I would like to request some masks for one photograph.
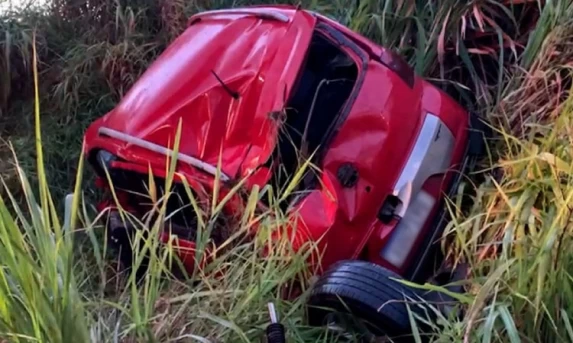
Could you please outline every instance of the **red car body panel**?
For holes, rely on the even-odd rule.
[[[436,115],[456,139],[449,164],[453,173],[462,160],[467,143],[468,113],[445,93],[417,76],[394,54],[328,18],[288,6],[258,6],[246,9],[204,13],[191,18],[189,28],[169,47],[132,88],[116,108],[92,124],[86,132],[85,148],[88,155],[103,149],[127,161],[115,167],[146,173],[150,166],[156,176],[165,171],[166,156],[98,133],[101,127],[109,128],[161,146],[172,147],[180,119],[182,127],[180,152],[216,166],[220,158],[222,172],[235,181],[248,176],[247,188],[268,183],[273,171],[263,167],[275,148],[280,123],[271,115],[282,110],[297,79],[313,33],[321,23],[328,34],[358,65],[358,80],[334,135],[326,145],[321,163],[320,185],[297,202],[292,211],[292,240],[297,248],[310,240],[317,241],[324,250],[320,266],[324,268],[341,259],[365,258],[403,274],[432,228],[429,219],[408,254],[408,263],[397,267],[380,256],[380,252],[397,226],[397,219],[384,223],[378,217],[381,206],[393,191],[428,114]],[[213,188],[214,177],[182,163],[177,170],[195,189]],[[441,198],[449,186],[452,172],[426,179],[423,189],[436,198]],[[359,176],[355,185],[345,188],[338,180],[339,167],[350,163]],[[240,99],[234,99],[216,78],[213,72],[232,90],[240,94]],[[228,211],[236,211],[241,204],[238,199]],[[434,217],[439,209],[436,204],[428,218]],[[192,242],[182,242],[185,247],[193,248]]]
[[[322,267],[326,267],[341,259],[358,258],[368,241],[369,259],[375,261],[399,272],[404,272],[378,258],[378,253],[397,223],[384,224],[377,218],[377,214],[386,196],[392,192],[392,187],[411,149],[425,112],[450,114],[459,118],[467,117],[466,112],[454,103],[449,101],[439,101],[444,96],[433,87],[418,78],[414,91],[419,95],[419,101],[411,101],[410,97],[413,93],[396,75],[377,62],[369,62],[369,71],[352,111],[352,116],[345,121],[329,149],[323,164],[322,181],[328,186],[321,190],[316,190],[299,205],[298,210],[303,221],[297,225],[306,229],[304,233],[310,233],[311,239],[316,240],[324,236],[319,242],[323,248]],[[352,188],[343,188],[336,181],[337,169],[344,163],[351,163],[356,166],[360,177],[356,186]],[[433,194],[439,195],[442,191],[447,191],[451,175],[446,176],[425,187]],[[467,136],[465,122],[452,119],[452,129],[463,143]],[[459,144],[454,154],[454,160],[461,161],[465,148],[465,144]],[[379,87],[380,82],[395,85],[383,91]],[[432,213],[437,213],[438,207]],[[424,98],[430,101],[425,103]],[[303,242],[307,239],[299,239]]]
[[[212,165],[217,165],[220,155],[222,172],[238,179],[267,160],[274,147],[278,123],[269,114],[282,109],[297,75],[309,43],[316,18],[306,12],[284,9],[280,12],[290,19],[286,23],[261,19],[246,15],[220,14],[198,17],[194,24],[172,43],[168,48],[134,85],[116,108],[91,126],[86,135],[89,150],[97,147],[112,151],[123,159],[141,163],[154,162],[160,168],[164,168],[164,157],[98,136],[97,131],[102,126],[128,134],[162,146],[173,146],[178,124],[181,118],[183,138],[179,148],[180,152],[197,158]],[[213,71],[230,88],[241,94],[241,98],[236,101],[228,95],[224,88],[212,75]],[[186,170],[192,175],[194,170]]]

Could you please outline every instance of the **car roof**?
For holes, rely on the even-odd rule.
[[[180,152],[213,164],[218,164],[220,151],[224,151],[221,163],[223,172],[234,177],[242,166],[258,166],[271,155],[279,127],[270,118],[269,114],[282,109],[296,80],[304,59],[317,19],[314,15],[291,6],[262,6],[247,8],[202,12],[190,18],[188,28],[159,57],[132,87],[115,109],[104,117],[101,126],[164,146],[172,146],[178,124],[181,119],[183,138],[180,147]]]

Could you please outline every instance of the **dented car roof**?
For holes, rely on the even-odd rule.
[[[248,10],[232,10],[205,12],[191,18],[190,25],[140,78],[116,107],[88,130],[87,137],[102,148],[111,142],[103,137],[99,141],[97,130],[102,127],[118,131],[161,146],[173,146],[173,139],[181,119],[182,135],[179,152],[194,157],[216,166],[222,150],[221,162],[222,172],[235,177],[241,165],[254,167],[263,163],[269,158],[275,145],[278,123],[270,114],[283,108],[303,62],[317,19],[310,13],[289,7],[268,9],[261,7]],[[128,143],[115,141],[116,151],[120,158],[127,149]]]

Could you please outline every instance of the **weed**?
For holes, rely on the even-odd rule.
[[[103,230],[90,205],[91,189],[83,184],[82,133],[88,123],[110,109],[169,42],[184,30],[187,16],[204,9],[262,3],[255,1],[102,0],[92,1],[48,1],[45,7],[0,13],[0,129],[6,143],[0,150],[0,171],[4,185],[0,200],[0,336],[9,341],[115,341],[151,341],[248,342],[257,340],[268,321],[264,304],[274,301],[293,342],[349,340],[326,329],[306,327],[304,319],[305,288],[299,298],[284,300],[282,285],[307,278],[304,262],[313,248],[294,253],[287,241],[270,242],[270,232],[285,219],[278,208],[258,217],[259,227],[255,240],[241,241],[234,235],[250,229],[255,217],[252,205],[232,231],[228,249],[210,256],[209,262],[188,279],[172,279],[170,266],[177,265],[175,241],[160,250],[158,241],[138,235],[134,243],[151,257],[144,263],[149,272],[141,279],[109,262],[111,255]],[[468,263],[467,293],[461,296],[466,308],[462,318],[441,318],[432,338],[436,341],[494,342],[553,342],[573,340],[571,317],[573,306],[572,276],[573,262],[566,252],[572,248],[571,215],[571,131],[573,116],[571,73],[573,30],[573,7],[569,1],[488,1],[304,0],[301,5],[324,13],[403,55],[418,72],[485,117],[493,124],[496,134],[490,145],[493,154],[481,164],[485,182],[465,185],[477,189],[468,215],[461,215],[455,198],[452,204],[457,214],[447,230],[444,249],[453,263]],[[166,198],[155,199],[157,215],[147,224],[132,220],[141,230],[156,233],[164,228]],[[207,211],[199,228],[198,242],[207,247],[211,223],[223,198]],[[59,198],[74,189],[70,217],[64,218]],[[144,264],[143,252],[134,250],[135,269]],[[175,173],[171,164],[164,188],[169,190]]]

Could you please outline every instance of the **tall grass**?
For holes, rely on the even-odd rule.
[[[27,10],[0,16],[0,131],[8,143],[0,152],[0,170],[4,186],[0,196],[0,337],[8,341],[77,342],[165,342],[170,341],[225,342],[257,342],[267,322],[266,303],[273,300],[293,342],[354,341],[323,328],[308,328],[304,322],[305,288],[298,299],[284,299],[285,284],[309,278],[304,262],[313,248],[294,253],[287,241],[270,241],[270,233],[286,219],[277,208],[262,214],[254,212],[254,200],[267,195],[264,190],[252,189],[245,212],[234,227],[227,247],[210,256],[209,263],[188,278],[174,279],[168,266],[177,265],[175,241],[161,249],[158,240],[139,235],[134,243],[151,257],[143,280],[113,263],[101,224],[91,208],[91,187],[84,187],[85,171],[80,153],[82,132],[88,122],[111,108],[155,57],[184,27],[184,18],[198,10],[245,4],[238,1],[66,1],[50,2],[46,12]],[[469,213],[459,212],[448,228],[444,248],[452,262],[470,265],[466,294],[458,296],[466,311],[459,319],[443,318],[431,339],[440,342],[550,342],[573,341],[573,296],[572,281],[573,264],[567,251],[572,248],[571,214],[571,130],[573,118],[573,97],[570,92],[573,31],[573,5],[568,1],[537,2],[471,1],[417,1],[363,0],[358,2],[307,0],[302,6],[321,11],[379,42],[400,52],[421,74],[453,94],[465,104],[490,119],[497,132],[490,144],[492,155],[480,165],[486,175],[484,183],[466,185],[478,189]],[[123,214],[143,231],[156,233],[164,227],[166,196],[154,199],[158,216],[146,223]],[[203,212],[198,243],[205,248],[223,199],[219,199]],[[70,216],[65,219],[59,199],[73,189]],[[166,185],[155,185],[169,190],[176,173],[173,162],[168,160]],[[255,238],[247,241],[240,239],[255,221],[261,226]],[[142,252],[135,251],[136,267],[142,263]]]
[[[18,167],[19,176],[26,203],[26,216],[17,200],[8,193],[13,210],[9,211],[5,200],[0,198],[0,257],[2,261],[0,295],[2,301],[0,327],[1,335],[12,341],[27,341],[31,340],[46,341],[71,342],[78,339],[84,341],[88,339],[89,333],[85,318],[82,299],[73,270],[73,240],[70,230],[62,227],[50,191],[44,168],[43,151],[41,143],[39,97],[35,50],[33,54],[35,97],[35,105],[37,168],[40,200],[38,200],[24,172]],[[71,216],[70,225],[74,225],[77,217]]]
[[[564,342],[573,340],[570,314],[573,306],[572,279],[573,266],[570,256],[566,253],[571,246],[573,236],[570,204],[572,193],[570,188],[572,164],[569,148],[572,113],[573,92],[569,97],[555,122],[537,126],[530,131],[536,138],[529,140],[520,140],[506,132],[501,133],[506,146],[495,166],[504,175],[500,177],[488,177],[487,181],[479,186],[472,210],[467,217],[460,217],[452,223],[450,232],[455,238],[453,245],[449,246],[451,257],[470,264],[469,290],[472,295],[463,321],[451,326],[446,332],[467,342],[479,341],[484,342],[500,341],[507,342]]]
[[[128,218],[140,229],[134,240],[134,272],[110,272],[106,260],[107,242],[97,239],[98,218],[92,219],[81,194],[83,159],[80,159],[70,210],[62,225],[58,211],[54,205],[44,167],[38,90],[36,86],[35,106],[38,189],[32,189],[24,171],[18,167],[26,208],[26,212],[8,189],[6,193],[13,210],[9,210],[4,200],[0,198],[0,258],[2,262],[0,273],[0,337],[13,341],[66,342],[89,342],[122,341],[155,342],[187,340],[206,342],[234,341],[249,342],[258,340],[269,320],[266,308],[267,302],[274,302],[286,325],[295,329],[290,331],[293,341],[320,340],[325,334],[324,330],[305,328],[303,321],[303,298],[292,301],[283,300],[284,286],[296,279],[307,279],[305,263],[313,249],[295,252],[286,240],[271,240],[272,233],[285,220],[276,209],[257,215],[254,204],[265,193],[254,190],[241,221],[225,245],[236,243],[232,249],[218,248],[210,253],[209,262],[187,281],[172,279],[169,266],[174,264],[175,241],[162,248],[157,237],[167,218],[166,204],[171,192],[156,201],[157,215],[153,222],[142,223],[136,218]],[[197,229],[205,235],[198,234],[198,252],[206,253],[211,225],[227,198],[223,198],[212,206],[215,211],[207,215],[197,206],[196,212],[205,216]],[[91,238],[93,257],[74,254],[79,234]],[[164,185],[156,185],[169,190],[175,177],[175,159],[167,162],[169,172]],[[240,240],[241,234],[250,231],[254,221],[261,224],[256,236],[249,241]],[[145,267],[147,272],[142,280],[136,277],[135,270],[142,266],[144,256],[150,258]],[[100,284],[94,289],[92,279],[99,279]],[[143,231],[151,232],[150,238],[144,238]],[[150,189],[150,196],[158,191]]]

